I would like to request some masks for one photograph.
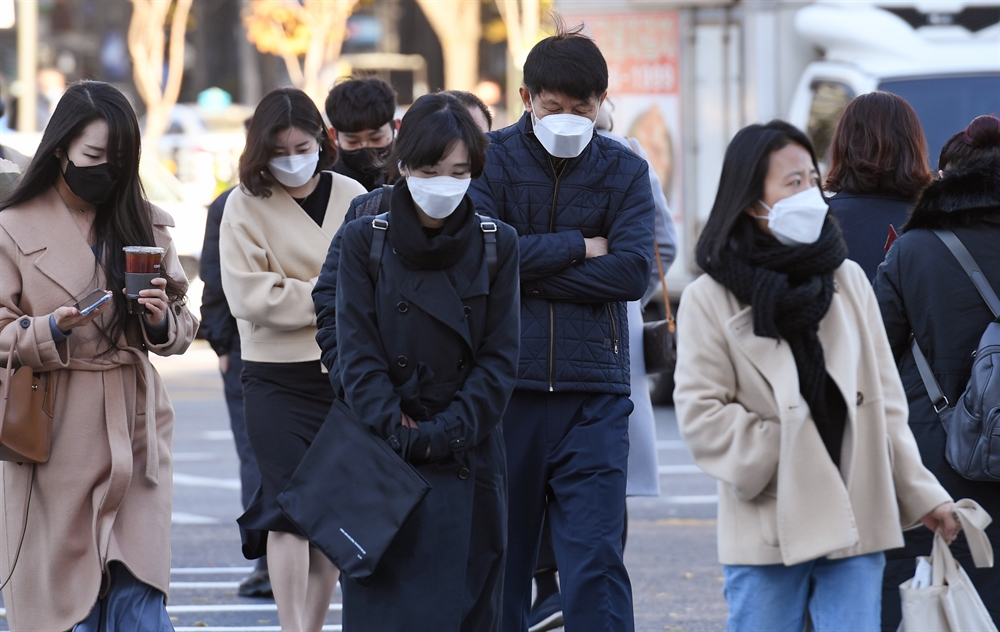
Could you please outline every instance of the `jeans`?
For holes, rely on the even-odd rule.
[[[817,632],[876,632],[880,629],[881,583],[886,556],[881,552],[836,560],[822,558],[790,566],[780,565],[724,565],[725,586],[724,591],[729,610],[728,631],[733,632],[804,632],[807,612],[811,623],[810,630]]]

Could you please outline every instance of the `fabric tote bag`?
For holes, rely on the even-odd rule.
[[[338,398],[286,488],[277,496],[277,502],[287,516],[317,548],[321,550],[345,575],[354,580],[364,580],[374,572],[383,555],[410,514],[430,490],[430,485],[410,464],[405,461],[382,439],[357,420],[345,402]]]
[[[929,561],[932,568],[931,586],[920,588],[912,587],[916,578],[907,581],[900,586],[902,613],[902,621],[897,632],[997,632],[990,615],[967,574],[954,559],[946,542],[940,534],[935,534],[931,558],[921,558]],[[955,504],[957,513],[968,542],[976,567],[993,567],[993,550],[984,530],[992,521],[990,517],[975,501],[964,499]]]

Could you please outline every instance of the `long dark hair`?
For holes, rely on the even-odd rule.
[[[248,126],[246,145],[239,161],[239,171],[241,186],[251,195],[265,198],[270,197],[272,187],[279,186],[268,168],[268,163],[274,156],[276,137],[280,132],[294,127],[315,136],[319,142],[320,154],[316,172],[328,169],[336,163],[337,152],[329,132],[316,105],[302,90],[291,88],[281,88],[269,92],[258,104]]]
[[[119,181],[108,200],[98,206],[93,229],[100,252],[105,254],[95,264],[103,270],[113,296],[114,311],[107,330],[101,330],[108,344],[107,353],[113,352],[125,330],[127,315],[127,300],[122,291],[125,286],[125,258],[121,248],[125,246],[155,246],[151,208],[139,180],[140,144],[140,130],[134,110],[121,92],[106,82],[82,81],[70,86],[60,99],[44,131],[39,147],[16,189],[0,205],[0,211],[28,202],[52,188],[60,177],[61,165],[55,150],[67,152],[70,144],[79,137],[90,123],[102,119],[107,122],[109,133],[106,154],[110,171]],[[184,300],[185,287],[179,282],[167,276],[166,293],[171,301]]]
[[[723,250],[728,248],[737,252],[748,252],[752,247],[755,227],[752,220],[744,211],[763,198],[765,182],[770,166],[771,154],[790,144],[798,144],[809,152],[814,166],[819,171],[813,147],[807,136],[800,130],[788,123],[780,120],[773,120],[765,125],[755,124],[745,127],[736,134],[726,150],[717,195],[709,217],[696,246],[696,261],[703,270],[708,270]]]
[[[831,164],[825,187],[829,191],[842,191],[859,194],[889,194],[913,201],[921,189],[931,181],[931,174],[928,167],[926,139],[917,114],[909,103],[901,97],[887,92],[878,91],[858,96],[848,104],[833,135],[831,146]]]

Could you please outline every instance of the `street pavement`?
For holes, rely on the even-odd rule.
[[[238,581],[250,572],[252,563],[242,557],[235,519],[241,514],[238,467],[215,355],[204,341],[197,341],[184,356],[153,359],[165,381],[176,412],[174,444],[174,491],[171,587],[167,609],[177,630],[195,632],[280,630],[274,600],[241,598],[236,595]],[[628,499],[629,525],[625,559],[632,581],[637,632],[724,630],[726,609],[722,593],[722,576],[715,549],[716,484],[696,467],[678,435],[673,408],[656,408],[661,497]],[[341,630],[341,602],[339,587],[323,630]],[[0,617],[0,630],[6,630],[6,620]]]

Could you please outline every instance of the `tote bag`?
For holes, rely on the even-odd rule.
[[[344,575],[355,580],[364,580],[374,572],[383,555],[410,514],[430,490],[430,485],[410,464],[405,461],[382,439],[357,420],[347,404],[338,398],[285,489],[277,498],[278,505],[304,535],[332,561]]]
[[[900,586],[902,613],[902,621],[897,632],[997,632],[989,613],[968,576],[959,564],[955,561],[943,536],[937,533],[934,538],[932,554],[928,560],[932,567],[932,586],[923,588],[911,588],[912,578]],[[993,567],[993,550],[983,529],[991,523],[991,518],[975,501],[964,499],[955,504],[957,514],[962,525],[976,567]]]

